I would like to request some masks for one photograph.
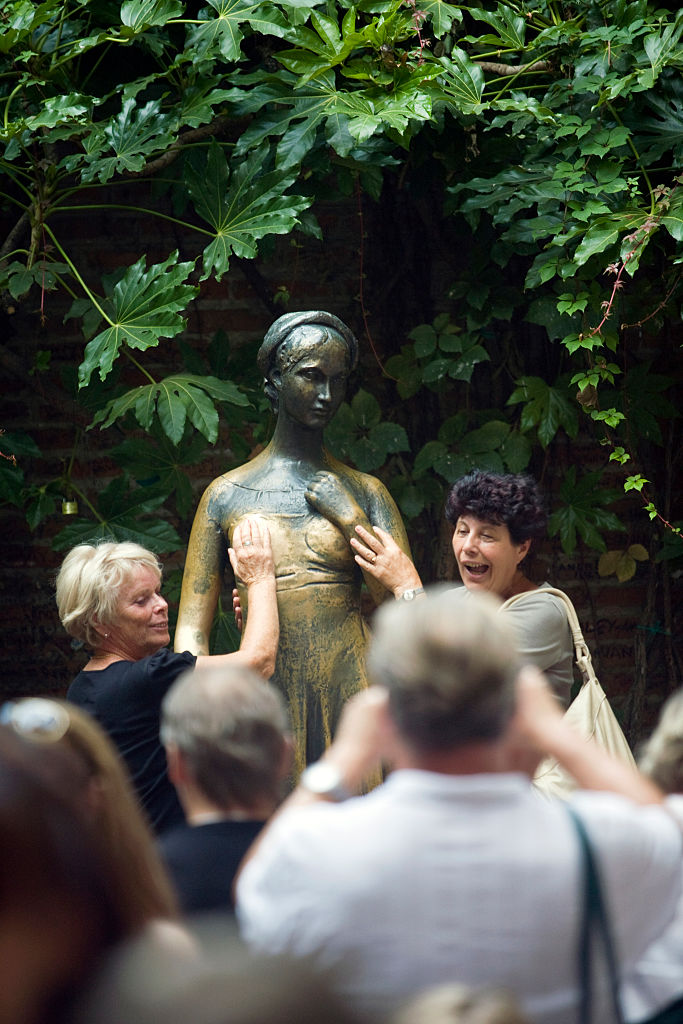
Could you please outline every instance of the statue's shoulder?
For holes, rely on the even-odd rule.
[[[346,480],[364,493],[371,495],[381,495],[388,493],[385,486],[380,479],[368,473],[353,468],[329,455],[330,466],[341,478]]]
[[[233,511],[238,514],[242,512],[245,505],[250,505],[253,501],[253,492],[260,492],[269,478],[268,468],[261,453],[253,459],[215,478],[206,488],[202,501],[223,514]]]

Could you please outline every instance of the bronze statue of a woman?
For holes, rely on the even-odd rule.
[[[249,462],[213,480],[204,493],[194,519],[184,572],[175,649],[207,654],[209,635],[228,560],[227,553],[235,528],[246,516],[259,516],[269,528],[275,560],[280,626],[280,645],[273,682],[280,687],[288,703],[296,743],[294,775],[320,756],[329,742],[344,702],[367,685],[364,660],[368,632],[360,608],[362,576],[349,543],[356,525],[383,527],[409,553],[404,526],[394,501],[379,479],[347,467],[324,449],[323,432],[344,399],[348,377],[358,361],[358,342],[345,324],[329,312],[311,311],[285,314],[269,328],[258,354],[258,365],[265,378],[265,389],[278,415],[273,437],[265,449]],[[365,579],[374,601],[383,601],[388,592],[368,574]],[[248,615],[245,590],[237,579],[244,616]]]

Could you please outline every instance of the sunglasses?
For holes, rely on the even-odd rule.
[[[19,701],[7,702],[0,707],[0,724],[9,726],[18,734],[33,741],[49,743],[58,741],[63,738],[70,726],[70,718],[66,709],[52,700],[44,698],[27,698]]]

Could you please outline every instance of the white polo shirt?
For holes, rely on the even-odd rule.
[[[639,1022],[647,1019],[683,997],[683,887],[672,920],[664,931],[648,948],[633,969],[627,974],[622,992],[625,1020],[632,1022]],[[667,807],[683,833],[683,795],[673,795],[667,798]],[[683,873],[683,862],[680,869]]]
[[[531,1018],[545,1024],[576,1024],[577,988],[576,966],[580,902],[578,848],[573,826],[563,805],[540,798],[523,775],[514,774],[448,775],[404,769],[366,796],[337,805],[321,802],[288,810],[273,825],[242,874],[237,887],[237,912],[247,943],[263,951],[313,957],[318,965],[335,969],[338,989],[357,1009],[385,1013],[425,987],[452,981],[506,987],[514,992]],[[603,876],[622,965],[631,965],[670,919],[680,886],[681,836],[673,820],[660,807],[641,808],[611,794],[579,793],[572,799],[594,841]]]

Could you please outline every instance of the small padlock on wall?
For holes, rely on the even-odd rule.
[[[63,499],[61,509],[62,507],[62,514],[66,516],[69,515],[76,515],[78,512],[78,502],[75,500]]]

